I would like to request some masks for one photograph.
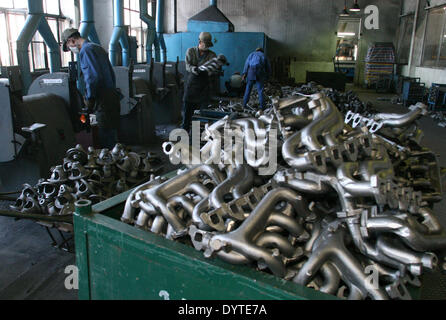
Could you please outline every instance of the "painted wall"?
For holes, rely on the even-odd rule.
[[[304,81],[306,71],[333,71],[332,58],[334,54],[336,45],[336,38],[335,34],[338,17],[344,6],[343,0],[247,0],[218,0],[218,7],[234,24],[236,32],[264,32],[269,38],[268,53],[270,57],[291,57],[290,76],[294,77],[299,82]],[[359,3],[362,8],[369,4],[378,6],[380,13],[380,30],[363,30],[362,49],[359,53],[360,60],[364,60],[369,44],[376,42],[393,42],[398,24],[398,17],[400,13],[401,0],[360,0]],[[177,0],[177,32],[186,32],[188,19],[209,5],[209,0]],[[165,30],[170,33],[174,32],[174,18],[173,8],[174,0],[166,0],[166,9]],[[364,73],[364,64],[360,63],[358,81],[362,81]],[[352,5],[354,1],[347,1],[348,5]]]
[[[446,68],[435,68],[423,67],[421,66],[424,40],[425,28],[427,20],[427,11],[423,9],[426,7],[426,0],[420,0],[419,14],[416,29],[412,65],[410,69],[408,65],[402,67],[401,74],[405,76],[416,77],[421,78],[421,82],[425,83],[427,87],[430,87],[432,83],[446,83]],[[415,11],[417,0],[405,0],[403,6],[403,13],[406,13]],[[446,4],[446,0],[431,0],[430,2],[431,6]]]
[[[234,72],[243,72],[244,63],[247,56],[258,47],[264,47],[265,41],[265,37],[263,33],[255,33],[251,32],[247,33],[241,32],[235,33],[222,32],[218,33],[213,33],[214,46],[210,49],[218,54],[223,54],[228,60],[230,65],[224,67],[224,75],[220,81],[220,88],[221,92],[225,92],[225,81],[229,81]],[[167,49],[167,57],[168,61],[176,61],[178,56],[181,61],[185,61],[185,54],[188,48],[196,45],[199,34],[198,32],[187,32],[187,33],[165,34],[165,41]]]

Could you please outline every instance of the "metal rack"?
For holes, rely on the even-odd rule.
[[[446,84],[443,84],[433,83],[430,89],[429,88],[428,98],[428,102],[429,110],[436,111],[446,111]]]
[[[417,103],[418,102],[423,102],[425,99],[426,89],[425,84],[420,82],[420,78],[407,78],[403,80],[402,93],[402,98],[404,106],[408,106],[408,105]]]

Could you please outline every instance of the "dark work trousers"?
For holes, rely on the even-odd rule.
[[[118,139],[118,131],[117,129],[113,129],[105,128],[98,127],[98,139],[100,149],[105,148],[112,150],[116,144]]]
[[[105,89],[99,90],[96,100],[95,109],[96,118],[98,123],[98,140],[100,148],[107,148],[111,150],[116,144],[118,139],[118,134],[120,119],[120,97],[116,89],[108,88],[110,89]]]
[[[228,81],[224,83],[227,90],[229,98],[230,97],[240,97],[245,91],[245,85],[243,85],[239,88],[236,88],[232,87],[229,81]]]
[[[190,131],[191,124],[193,115],[195,110],[199,109],[202,110],[209,105],[208,101],[196,102],[183,101],[183,108],[182,113],[183,117],[182,128],[188,132]]]
[[[190,73],[187,81],[183,101],[183,108],[182,113],[183,117],[182,128],[188,132],[189,132],[191,124],[193,114],[195,109],[202,109],[208,106],[210,101],[210,82],[209,78],[206,73],[201,73],[199,76],[191,74]]]
[[[263,90],[264,92],[264,81],[257,80],[248,80],[247,83],[245,93],[244,95],[243,106],[246,106],[249,101],[252,89],[255,83],[255,85],[256,85],[259,98],[260,108],[263,109],[265,108],[265,104]]]

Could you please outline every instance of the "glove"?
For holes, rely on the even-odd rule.
[[[95,100],[93,99],[87,99],[85,96],[84,101],[85,109],[87,109],[90,114],[93,110],[95,105]]]
[[[193,66],[192,68],[191,66],[191,73],[195,75],[198,75],[199,73],[198,67],[197,66]]]

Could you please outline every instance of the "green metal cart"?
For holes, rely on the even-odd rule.
[[[131,190],[93,206],[91,212],[74,213],[74,224],[76,260],[79,271],[79,299],[139,299],[204,300],[208,299],[223,300],[253,299],[260,300],[279,299],[283,300],[292,299],[335,299],[337,298],[254,269],[247,266],[234,266],[218,259],[205,259],[202,253],[184,244],[168,240],[155,234],[135,228],[120,221],[121,212]]]

